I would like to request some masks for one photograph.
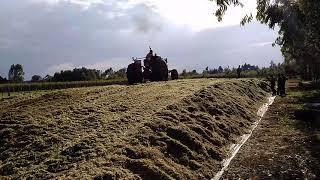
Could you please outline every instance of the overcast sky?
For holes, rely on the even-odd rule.
[[[185,69],[190,70],[194,69],[201,70],[207,66],[211,68],[219,66],[237,66],[245,62],[261,66],[268,66],[270,61],[281,62],[282,58],[279,48],[271,46],[278,33],[269,29],[264,25],[254,22],[241,28],[239,22],[244,15],[249,12],[255,12],[255,0],[243,0],[245,8],[230,8],[222,23],[218,23],[213,13],[215,8],[214,4],[206,0],[1,0],[0,5],[0,76],[6,76],[11,64],[19,63],[23,65],[28,80],[34,74],[46,75],[65,69],[69,69],[82,66],[104,70],[110,67],[117,69],[127,66],[131,61],[131,57],[142,57],[146,55],[149,45],[160,55],[168,58],[170,69],[176,68],[180,70]]]

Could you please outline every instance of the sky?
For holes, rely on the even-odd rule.
[[[158,55],[168,58],[169,69],[175,68],[179,70],[185,69],[190,70],[195,69],[200,71],[207,67],[212,68],[220,66],[236,67],[240,64],[247,63],[262,66],[268,66],[271,60],[278,63],[283,60],[279,47],[272,47],[272,42],[277,38],[277,32],[265,26],[254,21],[246,26],[240,26],[240,20],[247,13],[255,13],[255,0],[242,0],[244,7],[233,7],[229,9],[222,22],[218,22],[213,14],[216,8],[215,4],[207,0],[0,0],[0,75],[6,77],[11,64],[21,63],[24,67],[25,77],[28,81],[35,74],[44,76],[61,70],[72,69],[76,67],[84,67],[104,70],[108,68],[119,69],[127,66],[132,61],[131,57],[144,57],[147,53],[150,45]]]

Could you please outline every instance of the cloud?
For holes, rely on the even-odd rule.
[[[60,64],[54,65],[49,67],[47,71],[48,73],[48,74],[52,75],[56,72],[60,72],[62,70],[71,70],[75,68],[76,66],[74,64],[70,63],[62,63],[64,64]]]
[[[159,54],[168,58],[170,68],[187,69],[223,66],[234,65],[244,62],[260,65],[268,65],[270,60],[278,62],[283,60],[278,47],[261,46],[261,43],[272,42],[276,37],[277,33],[258,23],[253,23],[245,27],[240,27],[239,25],[215,28],[206,28],[195,31],[188,25],[175,23],[162,14],[156,6],[139,2],[133,3],[126,0],[91,1],[87,0],[82,1],[78,0],[2,0],[0,8],[0,74],[6,77],[10,65],[18,63],[23,64],[27,80],[34,74],[44,75],[65,69],[84,66],[103,70],[111,66],[115,69],[124,67],[131,62],[131,57],[142,57],[146,55],[149,44]]]
[[[118,70],[122,68],[126,68],[128,64],[128,60],[127,57],[125,58],[115,58],[103,61],[101,61],[91,64],[87,64],[80,66],[82,67],[86,67],[92,69],[105,70],[111,67],[115,70]],[[79,65],[78,67],[80,67]]]
[[[151,7],[144,4],[140,4],[139,6],[140,6],[136,13],[132,15],[132,19],[135,26],[135,30],[140,32],[147,33],[151,31],[161,31],[161,30],[163,23],[157,14],[153,13],[154,11]]]
[[[91,5],[104,3],[104,1],[102,0],[30,0],[31,2],[36,3],[46,3],[52,5],[56,5],[63,2],[66,2],[79,5],[83,6],[85,8],[89,8]]]
[[[260,42],[251,44],[251,46],[255,47],[266,46],[270,45],[270,46],[275,42],[273,41],[274,42],[270,41],[268,42]]]
[[[47,72],[47,74],[52,75],[56,72],[60,72],[62,70],[72,70],[75,68],[80,68],[85,67],[90,69],[105,70],[109,68],[113,68],[114,70],[118,70],[122,68],[126,68],[126,67],[128,63],[129,62],[127,58],[115,58],[107,60],[101,61],[100,61],[93,63],[85,64],[81,64],[65,63],[53,65],[47,68],[48,69],[44,72]]]

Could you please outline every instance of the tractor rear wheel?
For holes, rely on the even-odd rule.
[[[141,66],[134,63],[133,63],[129,65],[127,69],[127,75],[128,83],[132,85],[133,84],[138,83],[142,83],[143,81],[143,74],[141,68]]]
[[[157,60],[159,61],[154,61],[151,66],[152,66],[152,73],[151,77],[152,81],[168,81],[168,68],[166,62],[162,60]]]

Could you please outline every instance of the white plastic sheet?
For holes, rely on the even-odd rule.
[[[275,96],[272,96],[268,98],[268,102],[261,106],[258,111],[257,114],[259,116],[259,120],[255,122],[252,126],[249,134],[244,134],[246,135],[241,136],[240,141],[236,144],[231,145],[229,153],[228,152],[229,156],[225,159],[223,160],[222,165],[222,169],[210,180],[219,180],[229,165],[232,160],[238,152],[242,146],[250,137],[255,128],[257,127],[264,115],[267,111],[269,106],[274,102]]]

